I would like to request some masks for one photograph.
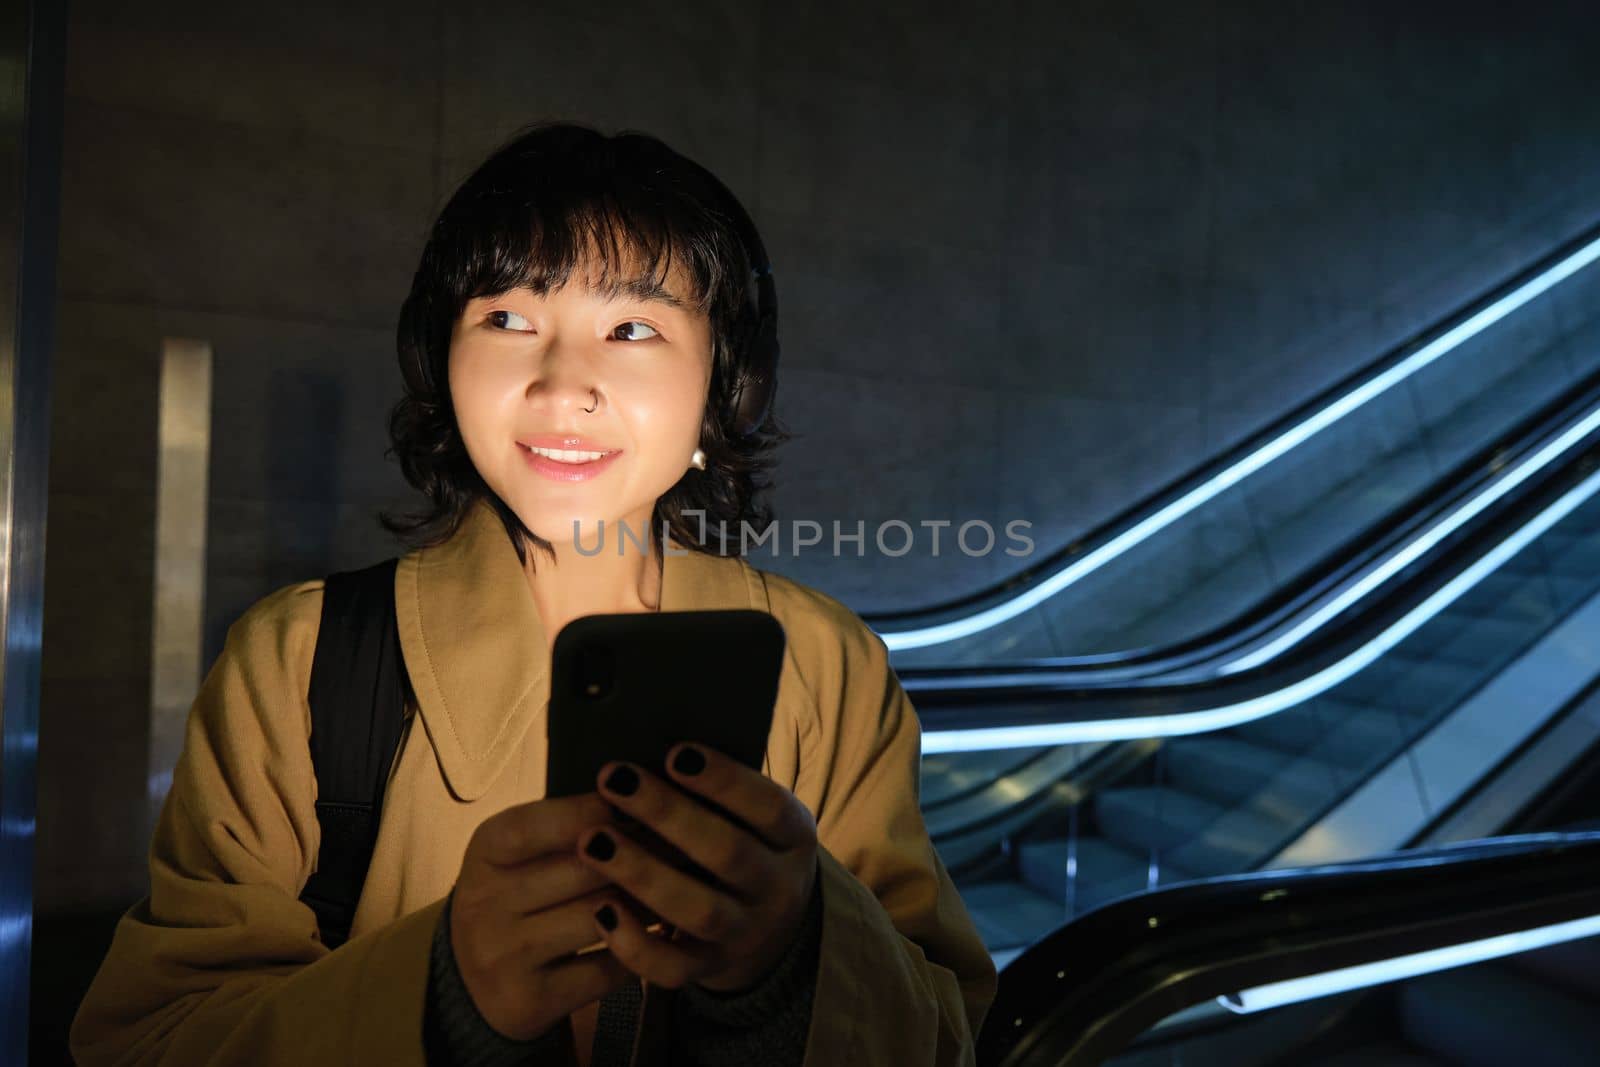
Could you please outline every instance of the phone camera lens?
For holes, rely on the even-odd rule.
[[[580,659],[580,690],[583,697],[589,700],[602,700],[611,693],[615,678],[615,656],[611,649],[603,646],[591,646],[583,650]]]

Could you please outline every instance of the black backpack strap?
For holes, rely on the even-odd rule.
[[[398,556],[362,569],[327,575],[308,695],[311,715],[310,750],[318,787],[316,810],[322,832],[317,864],[300,897],[316,914],[323,943],[334,949],[346,940],[371,858],[382,808],[382,799],[401,734],[409,685],[399,644],[393,593]]]

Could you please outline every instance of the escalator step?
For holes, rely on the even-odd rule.
[[[1145,891],[1149,888],[1149,853],[1136,853],[1096,837],[1084,835],[1078,838],[1072,889],[1075,915],[1124,896]],[[1029,887],[1064,906],[1067,900],[1069,847],[1066,839],[1026,842],[1018,847],[1019,869]],[[1192,879],[1193,874],[1166,863],[1159,870],[1159,886]]]
[[[1368,772],[1403,748],[1416,733],[1414,719],[1391,710],[1380,710],[1329,700],[1320,701],[1325,720],[1329,722],[1329,730],[1307,754],[1323,761],[1359,774]]]
[[[1538,581],[1547,572],[1548,568],[1541,556],[1535,551],[1525,548],[1509,559],[1504,561],[1474,587],[1474,592],[1499,587],[1509,590],[1514,590]]]
[[[1542,577],[1537,574],[1523,576],[1509,573],[1503,567],[1486,577],[1452,604],[1453,610],[1470,614],[1525,618],[1548,623],[1553,617],[1554,610]]]
[[[1595,586],[1594,575],[1600,573],[1600,543],[1587,539],[1555,555],[1550,562],[1550,581],[1554,582],[1555,602],[1563,608],[1572,608],[1593,595]]]
[[[1541,561],[1542,570],[1547,571],[1554,560],[1574,546],[1581,543],[1587,539],[1585,532],[1573,528],[1565,521],[1557,524],[1540,536],[1537,542],[1536,551],[1527,554]]]
[[[1392,706],[1434,720],[1463,701],[1493,675],[1494,664],[1482,661],[1463,664],[1442,659],[1412,659],[1406,662],[1397,691],[1389,695]]]
[[[1398,684],[1403,670],[1386,655],[1326,693],[1327,699],[1349,705],[1368,705],[1376,703],[1378,698]]]
[[[1600,501],[1592,498],[1563,520],[1560,526],[1564,528],[1570,527],[1573,532],[1600,533]],[[1600,324],[1600,316],[1596,316],[1595,322]]]
[[[1558,546],[1551,546],[1546,550],[1552,571],[1559,574],[1584,578],[1600,572],[1600,539],[1592,534],[1584,534]]]
[[[1470,614],[1456,610],[1456,604],[1439,613],[1397,646],[1395,652],[1420,658],[1436,657],[1461,635],[1470,629],[1484,617],[1476,614]]]
[[[1482,675],[1480,670],[1449,661],[1412,659],[1390,654],[1357,674],[1335,690],[1336,698],[1350,702],[1398,709],[1410,713],[1423,712],[1431,715],[1453,706],[1468,691],[1478,684]]]
[[[1202,877],[1240,873],[1253,869],[1283,847],[1293,836],[1294,826],[1247,808],[1235,808],[1225,812],[1191,839],[1167,850],[1165,856],[1172,862]]]
[[[1356,783],[1347,769],[1307,756],[1291,760],[1245,800],[1244,807],[1287,828],[1300,828],[1323,812]]]
[[[984,943],[989,950],[1026,947],[1050,933],[1066,920],[1061,905],[1024,885],[1008,881],[981,883],[960,887],[960,895]]]
[[[1107,789],[1096,798],[1096,816],[1102,837],[1133,853],[1155,852],[1158,858],[1200,876],[1234,873],[1253,867],[1288,839],[1288,828],[1281,822],[1245,808],[1226,809],[1202,797],[1175,788],[1159,786]]]
[[[1587,600],[1594,592],[1595,583],[1592,578],[1586,579],[1571,577],[1564,573],[1556,572],[1548,577],[1549,586],[1558,612],[1564,614]]]
[[[1522,650],[1542,631],[1542,627],[1524,620],[1490,616],[1473,620],[1434,650],[1434,657],[1468,665],[1481,665],[1487,669],[1494,669]]]
[[[1191,737],[1180,737],[1169,742],[1163,756],[1172,784],[1222,804],[1236,803],[1247,797],[1281,769],[1285,762],[1285,754],[1276,749],[1253,743],[1243,738],[1220,735],[1202,735]]]
[[[921,764],[920,796],[923,809],[938,804],[951,797],[987,784],[1010,771],[1027,763],[1047,749],[1040,747],[942,754],[925,757]]]
[[[1341,768],[1307,757],[1293,756],[1271,748],[1224,736],[1182,738],[1169,743],[1165,765],[1173,784],[1227,806],[1242,806],[1287,823],[1296,823],[1325,807],[1349,781],[1349,775]]]
[[[1016,846],[1017,868],[1024,884],[1063,907],[1067,901],[1069,841],[1065,839],[1047,839],[1020,843]]]
[[[1229,731],[1229,736],[1236,736],[1255,744],[1270,747],[1289,754],[1297,754],[1305,751],[1322,739],[1327,731],[1315,702],[1308,702],[1244,724]]]
[[[1461,1067],[1503,1067],[1508,1064],[1536,1064],[1540,1067],[1590,1067],[1600,1044],[1600,1019],[1588,1004],[1554,987],[1542,984],[1503,966],[1487,964],[1429,975],[1406,982],[1398,988],[1399,1012],[1407,1039]]]
[[[1223,813],[1223,807],[1201,797],[1173,788],[1161,786],[1135,786],[1104,789],[1094,797],[1095,815],[1101,836],[1134,852],[1162,851],[1194,839]]]

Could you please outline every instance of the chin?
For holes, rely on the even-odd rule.
[[[597,535],[597,520],[584,516],[576,516],[568,514],[552,514],[548,510],[532,515],[519,511],[525,525],[532,533],[560,549],[570,548],[576,543],[587,549],[593,548]],[[606,522],[606,538],[610,540],[611,522]],[[574,527],[575,520],[579,526],[575,534]]]
[[[601,551],[615,554],[620,534],[618,527],[622,519],[614,513],[590,511],[578,512],[569,508],[539,507],[513,504],[513,509],[530,532],[562,550],[568,550],[576,546],[593,556],[598,545]],[[627,545],[631,549],[646,541],[647,532],[636,519],[630,524]],[[600,524],[604,521],[603,543]]]

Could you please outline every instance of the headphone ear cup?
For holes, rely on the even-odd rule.
[[[754,433],[764,421],[774,391],[778,346],[775,315],[764,314],[758,323],[750,343],[750,367],[735,388],[730,403],[732,430],[741,437]]]
[[[724,413],[724,425],[734,436],[745,437],[754,433],[764,421],[774,392],[777,355],[777,294],[770,261],[753,221],[732,192],[708,171],[696,166],[707,185],[725,201],[727,213],[743,246],[750,271],[746,281],[740,325],[727,353],[729,363],[736,369]]]

